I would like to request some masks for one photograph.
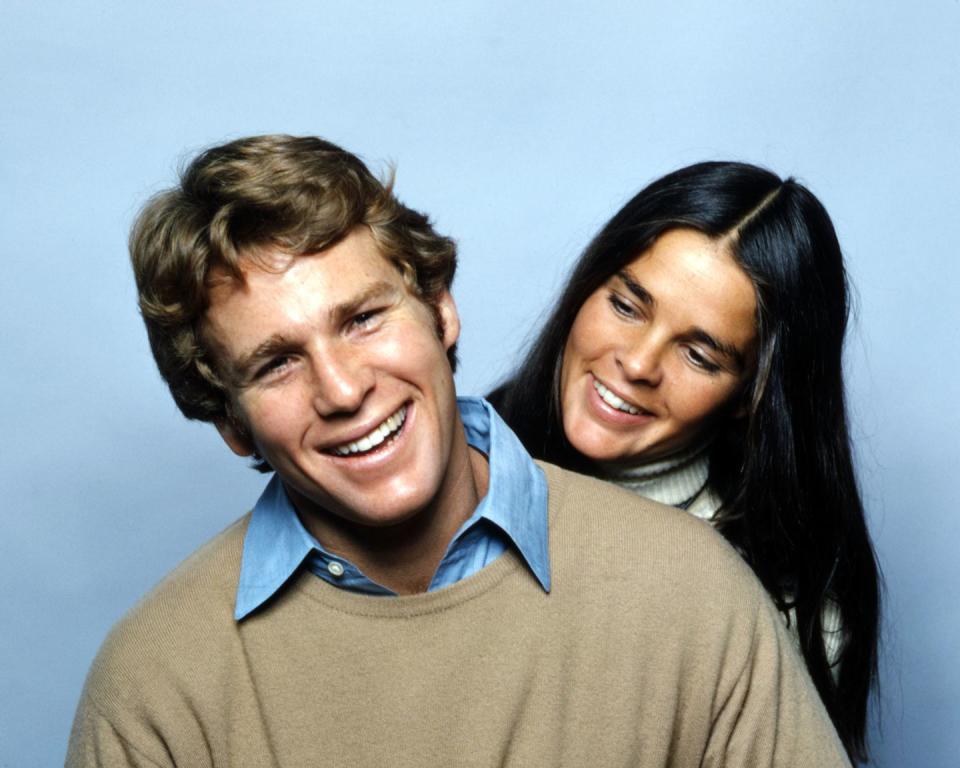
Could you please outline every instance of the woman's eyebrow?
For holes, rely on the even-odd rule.
[[[652,307],[656,307],[656,300],[646,289],[629,275],[624,269],[617,273],[617,277],[621,280],[626,287],[635,297],[639,301],[646,306]]]
[[[715,351],[733,361],[741,372],[745,368],[746,364],[745,358],[743,354],[738,348],[731,344],[719,340],[699,327],[694,327],[687,335],[691,341],[697,341],[709,347]]]
[[[745,355],[733,344],[721,341],[703,329],[695,326],[687,335],[690,340],[699,342],[709,347],[718,353],[733,361],[741,371],[745,369],[746,365]],[[625,270],[621,270],[617,275],[624,285],[635,297],[639,301],[646,306],[655,307],[657,303],[655,298]]]

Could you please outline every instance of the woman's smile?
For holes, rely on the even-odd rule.
[[[594,376],[592,381],[594,394],[589,397],[589,401],[601,418],[607,418],[615,423],[636,424],[648,423],[656,415],[651,411],[620,396]]]

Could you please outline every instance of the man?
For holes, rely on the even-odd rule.
[[[845,765],[842,749],[772,605],[735,552],[700,522],[598,482],[535,463],[482,400],[455,400],[452,371],[460,321],[449,291],[455,266],[454,246],[376,181],[357,158],[320,139],[273,136],[240,140],[202,153],[187,169],[178,187],[151,200],[135,226],[130,245],[142,311],[158,365],[184,415],[212,422],[232,450],[275,472],[254,510],[181,565],[113,629],[91,670],[76,717],[67,760],[69,766],[546,765]]]

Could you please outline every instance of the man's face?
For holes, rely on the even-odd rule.
[[[434,313],[411,293],[397,269],[382,256],[367,229],[360,227],[334,246],[318,254],[294,258],[278,253],[265,270],[249,263],[243,284],[220,275],[211,291],[203,334],[214,350],[245,433],[228,423],[217,425],[231,449],[245,456],[256,450],[277,471],[300,506],[319,507],[350,522],[379,527],[403,522],[439,500],[461,468],[451,466],[451,457],[467,456],[455,441],[461,440],[452,375],[446,354],[459,335],[459,323],[452,297],[445,292],[437,307],[444,326],[440,337]]]

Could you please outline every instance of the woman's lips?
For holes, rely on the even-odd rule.
[[[591,376],[587,394],[587,399],[592,411],[605,421],[620,425],[637,425],[647,423],[656,417],[655,414],[639,405],[624,399],[596,377]]]

